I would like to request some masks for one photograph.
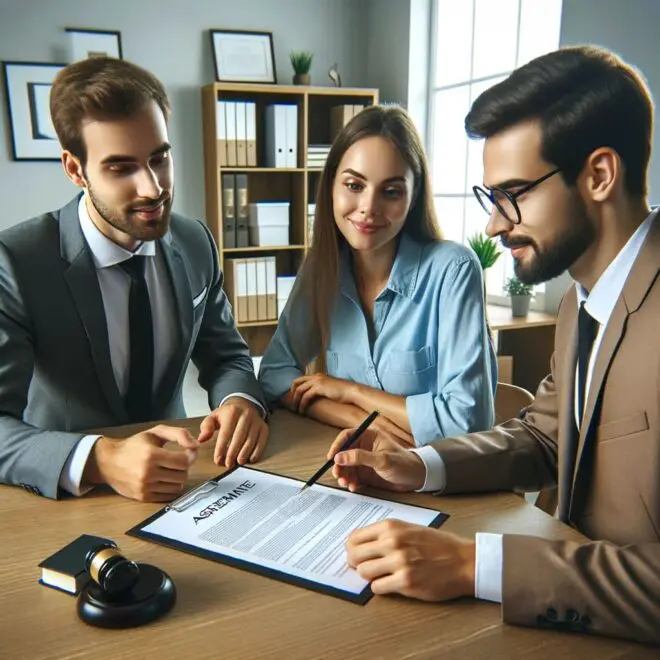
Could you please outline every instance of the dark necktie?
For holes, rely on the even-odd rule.
[[[583,414],[586,396],[586,385],[589,360],[593,345],[596,336],[598,325],[597,321],[589,314],[585,307],[585,303],[582,301],[578,315],[578,418],[581,422]]]
[[[128,388],[125,397],[125,405],[132,423],[152,420],[152,400],[154,352],[152,319],[149,294],[144,274],[147,257],[137,255],[119,264],[131,278],[128,310],[129,314],[130,360]]]

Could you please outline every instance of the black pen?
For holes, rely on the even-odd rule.
[[[379,414],[379,410],[375,410],[367,416],[353,434],[351,434],[343,444],[337,453],[347,450],[365,431]],[[301,488],[299,493],[303,491],[318,481],[318,480],[334,463],[334,457],[326,462]]]

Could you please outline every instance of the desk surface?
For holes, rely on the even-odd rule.
[[[554,326],[556,323],[556,316],[541,312],[534,311],[530,311],[526,317],[512,317],[510,306],[487,304],[487,313],[489,324],[493,330],[513,330],[544,326]]]
[[[16,488],[0,486],[0,657],[9,659],[128,658],[339,658],[343,659],[373,658],[554,658],[558,657],[611,659],[657,657],[657,651],[625,642],[502,625],[499,606],[469,599],[448,604],[423,603],[396,597],[375,597],[363,607],[126,536],[125,532],[161,506],[137,503],[101,489],[79,500],[49,501]],[[179,594],[176,606],[166,618],[142,628],[116,631],[92,628],[77,620],[74,597],[38,585],[38,562],[83,532],[114,538],[128,558],[154,563],[172,576]],[[452,514],[443,529],[471,537],[477,530],[532,534],[555,539],[577,539],[578,534],[511,493],[435,498],[429,495],[402,494],[395,499],[414,502]],[[274,415],[267,455],[258,466],[305,480],[321,464],[335,430],[283,411]],[[222,471],[212,464],[210,445],[200,453],[190,481],[195,483]],[[180,421],[196,429],[199,420]]]

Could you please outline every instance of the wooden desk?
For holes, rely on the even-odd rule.
[[[363,607],[126,536],[124,532],[159,508],[157,504],[140,504],[107,492],[96,491],[79,500],[52,501],[33,496],[20,489],[0,486],[0,657],[10,659],[93,659],[269,658],[337,658],[346,659],[404,658],[569,658],[609,659],[657,657],[657,651],[632,643],[501,625],[499,605],[465,600],[448,604],[423,603],[396,597],[375,597]],[[172,575],[178,594],[177,606],[166,618],[142,628],[106,631],[88,626],[77,620],[74,597],[37,585],[39,561],[83,532],[113,538],[129,558],[154,563]],[[511,494],[439,498],[409,494],[396,497],[449,512],[452,516],[442,529],[470,536],[478,530],[533,534],[558,539],[579,539],[579,534]],[[262,468],[305,479],[321,464],[335,430],[283,411],[273,417],[271,438]],[[210,445],[201,452],[194,466],[193,483],[221,471],[212,464]],[[188,420],[189,427],[197,429],[199,420]]]
[[[542,379],[550,373],[550,360],[554,348],[555,316],[540,312],[530,311],[526,318],[513,317],[509,306],[487,305],[488,320],[492,330],[497,332],[497,355],[513,357],[513,384],[520,386],[534,393]]]

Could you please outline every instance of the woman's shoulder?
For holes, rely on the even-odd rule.
[[[423,270],[429,271],[437,275],[450,271],[454,271],[464,264],[480,267],[478,260],[474,252],[468,247],[453,241],[444,239],[430,242],[424,245],[421,253],[420,266]]]

